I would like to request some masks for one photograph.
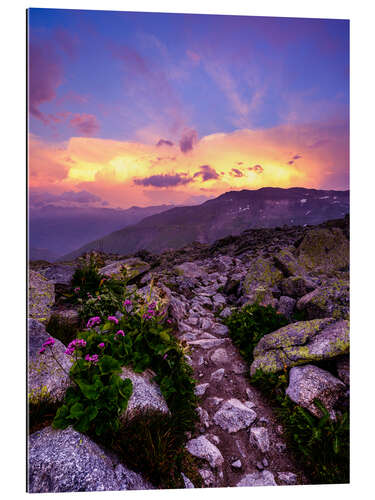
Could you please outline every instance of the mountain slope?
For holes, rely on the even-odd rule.
[[[42,208],[31,208],[29,214],[29,234],[30,260],[37,259],[42,255],[52,261],[64,254],[70,252],[92,240],[106,235],[111,232],[137,223],[145,217],[170,209],[172,205],[166,205],[146,207],[132,207],[126,210],[94,207],[65,207],[49,205]]]
[[[229,234],[236,235],[247,229],[291,225],[318,224],[326,220],[340,218],[349,212],[349,191],[332,191],[298,188],[283,189],[279,188],[262,188],[258,190],[231,191],[197,206],[179,207],[146,218],[136,224],[110,234],[99,240],[95,240],[63,257],[70,260],[87,251],[98,249],[111,253],[128,254],[144,249],[157,253],[169,248],[179,248],[193,241],[204,243],[210,243]]]

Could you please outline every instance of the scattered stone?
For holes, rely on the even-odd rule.
[[[286,444],[282,442],[276,442],[275,445],[276,448],[279,453],[284,453],[286,450]]]
[[[49,281],[42,275],[30,269],[29,274],[29,283],[28,288],[29,292],[28,301],[28,308],[29,317],[43,322],[47,322],[51,315],[51,307],[55,301],[55,287],[53,282]]]
[[[239,483],[236,485],[240,487],[255,486],[275,486],[277,485],[274,479],[273,474],[269,471],[264,470],[264,471],[245,475]]]
[[[222,336],[226,336],[229,334],[229,330],[227,326],[219,323],[213,323],[211,329],[212,327],[212,333],[214,333],[216,335]]]
[[[263,463],[259,461],[257,461],[256,464],[257,469],[259,470],[263,470],[264,468]]]
[[[211,381],[216,382],[220,382],[222,379],[224,375],[225,371],[223,368],[217,370],[211,374]]]
[[[206,383],[198,385],[195,387],[195,391],[194,391],[196,396],[200,396],[199,397],[204,395],[208,387],[209,387],[209,383]]]
[[[268,432],[266,428],[264,427],[252,427],[250,430],[250,443],[255,445],[264,453],[268,452],[269,450],[270,445]]]
[[[263,458],[262,463],[265,468],[269,466],[269,462],[268,462],[267,458]]]
[[[318,288],[299,299],[296,305],[297,310],[304,311],[309,319],[332,317],[336,319],[348,319],[349,315],[349,281],[345,280],[339,280],[335,279],[330,283],[328,283]]]
[[[297,475],[291,472],[278,472],[278,479],[283,482],[289,485],[293,485],[297,483]]]
[[[211,359],[215,364],[220,365],[224,364],[230,361],[229,360],[228,354],[226,350],[222,348],[219,348],[212,354],[210,359]]]
[[[256,413],[245,405],[240,401],[236,399],[231,399],[225,402],[224,402],[220,409],[216,412],[213,418],[215,424],[220,426],[224,430],[230,433],[233,433],[250,426],[256,418]]]
[[[199,347],[204,349],[208,349],[219,346],[225,344],[226,344],[228,339],[219,339],[213,338],[215,339],[204,339],[192,341],[189,341],[188,344],[195,347]]]
[[[298,262],[296,258],[289,249],[285,248],[278,253],[274,256],[274,260],[277,267],[287,276],[302,276],[306,273],[306,269]]]
[[[28,472],[29,476],[28,493],[40,493],[97,491],[132,490],[140,490],[155,489],[150,483],[143,479],[141,475],[130,470],[120,463],[116,464],[100,447],[85,435],[77,432],[70,427],[64,430],[55,430],[50,427],[46,427],[42,430],[34,433],[29,437],[29,463]]]
[[[334,407],[339,400],[345,396],[346,388],[345,384],[340,380],[328,372],[314,365],[306,365],[301,367],[295,367],[290,370],[289,377],[289,385],[286,392],[290,399],[299,405],[307,409],[314,415],[318,417],[322,416],[321,412],[312,401],[316,398],[320,400],[334,419]]]
[[[229,307],[225,307],[220,313],[220,317],[224,318],[228,318],[232,313],[231,309]]]
[[[210,330],[212,326],[212,322],[211,320],[207,318],[203,318],[201,322],[201,326],[202,330]]]
[[[123,379],[129,378],[132,382],[133,386],[132,394],[128,402],[128,405],[123,417],[130,418],[140,411],[151,410],[165,414],[170,414],[169,409],[159,387],[152,379],[152,375],[147,371],[140,373],[136,373],[129,368],[124,367],[120,376]]]
[[[314,290],[315,286],[314,282],[303,276],[290,276],[290,277],[283,279],[280,284],[280,287],[283,295],[295,298],[299,298]]]
[[[235,374],[239,375],[247,373],[248,369],[248,367],[244,362],[240,361],[234,361],[234,363],[232,365],[232,370]]]
[[[242,467],[241,459],[240,461],[239,459],[235,461],[230,465],[234,468],[237,469],[241,469]]]
[[[211,397],[207,399],[207,401],[208,403],[213,406],[217,406],[219,404],[223,401],[223,398],[213,397]]]
[[[175,272],[178,274],[188,278],[201,278],[207,275],[206,271],[199,265],[197,263],[193,262],[185,262],[174,267]]]
[[[201,422],[207,429],[210,425],[210,421],[209,416],[206,410],[198,406],[196,410],[199,416]]]
[[[196,438],[188,441],[186,447],[189,452],[194,456],[208,461],[208,462],[212,468],[220,467],[224,461],[223,457],[219,449],[213,444],[203,435]]]
[[[271,262],[267,260],[262,257],[258,257],[257,259],[251,261],[248,270],[246,277],[243,284],[243,288],[246,294],[248,294],[256,288],[261,287],[268,289],[271,288],[279,283],[283,277],[282,273]]]

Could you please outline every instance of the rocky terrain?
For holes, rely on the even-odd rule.
[[[186,450],[197,459],[199,473],[204,487],[308,484],[310,480],[308,473],[295,458],[271,403],[262,392],[251,383],[250,377],[259,369],[268,374],[287,373],[289,378],[286,393],[290,400],[319,418],[322,412],[315,404],[315,397],[324,403],[333,421],[348,404],[349,384],[349,221],[347,217],[318,225],[248,230],[239,235],[225,237],[211,244],[193,243],[179,250],[170,250],[156,256],[144,250],[132,256],[104,255],[103,275],[115,275],[123,264],[136,271],[128,286],[137,286],[142,293],[162,298],[167,307],[174,334],[184,348],[187,361],[193,368],[199,405],[197,409],[199,422],[187,437]],[[132,471],[112,453],[74,429],[55,430],[48,426],[31,434],[29,444],[29,492],[149,489],[155,487],[137,471]],[[78,313],[64,304],[60,296],[69,285],[78,261],[71,260],[60,264],[31,263],[29,289],[29,394],[36,394],[44,389],[57,401],[62,399],[68,380],[51,358],[38,356],[39,345],[49,337],[44,324],[53,313],[78,322]],[[252,363],[248,365],[233,342],[225,319],[245,304],[271,305],[290,320],[289,324],[264,336],[254,348]],[[126,376],[132,378],[134,388],[127,412],[133,408],[151,408],[162,413],[170,411],[150,374],[136,374],[127,369]],[[181,473],[186,488],[199,487],[185,470]],[[57,341],[56,358],[62,362],[64,346]]]

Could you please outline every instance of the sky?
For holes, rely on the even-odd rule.
[[[168,204],[197,204],[231,190],[254,189],[267,186],[327,189],[349,189],[349,21],[338,20],[209,15],[166,14],[48,9],[30,9],[28,20],[29,187],[31,204],[41,207],[51,202],[65,206],[129,207]]]

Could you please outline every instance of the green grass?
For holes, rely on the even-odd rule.
[[[262,306],[258,304],[251,304],[233,312],[224,322],[228,326],[232,340],[239,349],[241,354],[249,364],[253,361],[253,351],[258,342],[263,336],[276,330],[288,324],[288,320],[283,315],[279,314],[270,306]]]

